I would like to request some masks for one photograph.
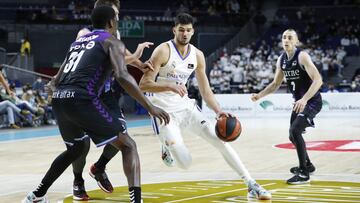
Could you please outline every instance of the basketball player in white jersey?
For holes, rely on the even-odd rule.
[[[154,105],[162,108],[170,114],[171,119],[169,125],[158,125],[157,120],[153,119],[153,127],[155,132],[163,145],[163,152],[162,157],[166,165],[171,166],[176,165],[181,168],[186,169],[190,167],[192,160],[190,153],[183,140],[182,135],[187,133],[201,136],[205,140],[218,149],[223,156],[225,160],[244,180],[248,189],[248,197],[266,200],[271,199],[271,193],[266,190],[256,183],[252,178],[235,151],[228,143],[224,143],[216,136],[214,123],[207,119],[201,112],[195,101],[187,96],[187,90],[185,85],[190,75],[194,70],[201,95],[209,107],[214,110],[218,117],[223,115],[230,116],[221,110],[213,94],[209,85],[205,70],[205,58],[202,52],[189,43],[191,38],[194,33],[192,16],[185,13],[180,13],[175,20],[175,26],[173,27],[174,39],[161,44],[153,51],[150,61],[152,63],[154,70],[145,72],[141,80],[139,85],[142,90],[146,92],[149,99]]]

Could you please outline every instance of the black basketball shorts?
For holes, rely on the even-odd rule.
[[[127,134],[126,122],[124,120],[120,111],[112,111],[98,98],[93,98],[92,100],[68,98],[62,99],[56,98],[52,100],[53,108],[59,126],[60,132],[66,145],[71,145],[76,141],[83,139],[85,134],[88,134],[98,148],[113,141],[118,138],[119,134]]]

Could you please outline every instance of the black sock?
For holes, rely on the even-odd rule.
[[[129,190],[130,199],[130,203],[141,203],[141,187],[130,187]]]
[[[45,195],[48,189],[51,185],[46,184],[45,185],[42,181],[34,192],[33,190],[34,195],[37,197],[41,197]]]
[[[84,182],[84,180],[82,176],[82,173],[75,173],[74,171],[74,183],[77,182]]]
[[[98,161],[94,164],[97,169],[104,170],[106,166],[106,164],[111,160],[107,158],[103,155],[101,155]]]

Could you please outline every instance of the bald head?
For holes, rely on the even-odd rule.
[[[282,45],[285,51],[293,51],[300,43],[298,37],[298,36],[295,30],[291,29],[288,29],[284,31],[282,35]]]

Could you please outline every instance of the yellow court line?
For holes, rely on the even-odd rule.
[[[195,196],[195,197],[188,198],[177,200],[169,201],[164,203],[171,203],[184,201],[196,199],[207,197],[218,195],[229,193],[237,191],[247,190],[249,188],[243,188],[239,189],[227,191],[216,193],[199,196]],[[277,184],[275,183],[270,183],[262,185],[263,186],[267,186]]]

